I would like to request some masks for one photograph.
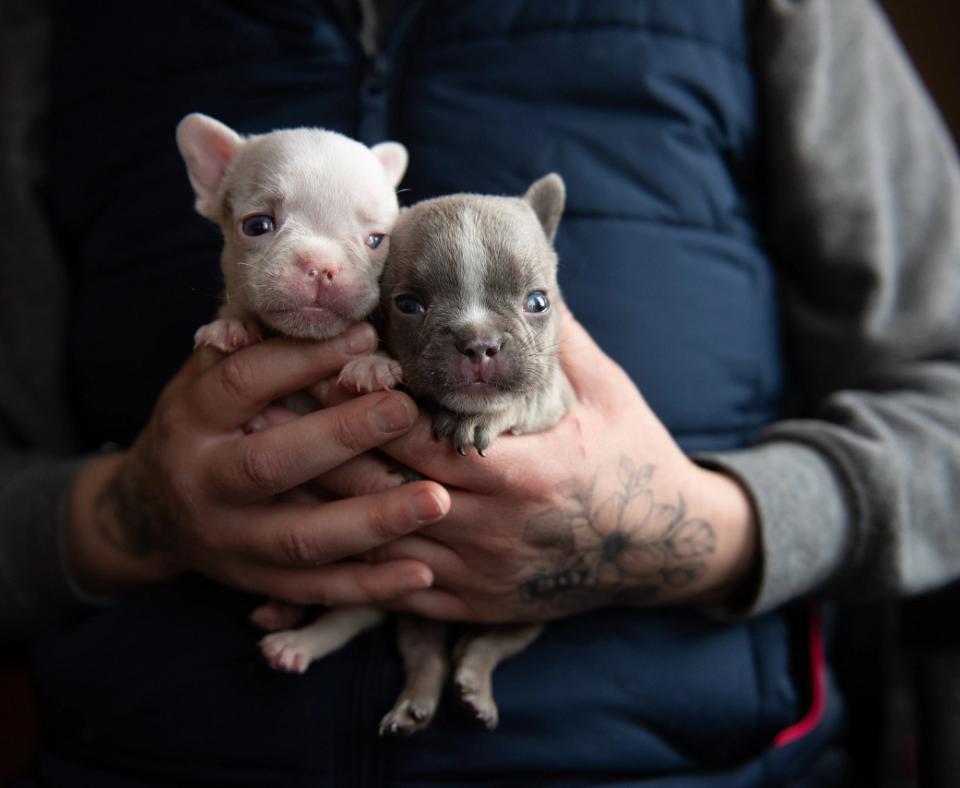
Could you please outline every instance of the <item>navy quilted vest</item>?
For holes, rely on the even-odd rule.
[[[631,376],[686,451],[739,447],[778,414],[781,386],[775,272],[760,239],[757,98],[742,0],[438,0],[404,3],[379,56],[366,59],[329,3],[184,2],[142,8],[130,3],[64,4],[60,16],[52,163],[55,218],[74,263],[75,307],[71,357],[77,412],[90,448],[109,440],[127,443],[144,422],[160,387],[189,351],[192,332],[216,310],[218,231],[192,213],[192,197],[173,143],[173,126],[187,111],[202,110],[247,133],[296,124],[331,127],[371,143],[393,137],[410,147],[412,167],[405,183],[410,201],[450,192],[520,193],[537,177],[555,169],[566,179],[570,203],[558,235],[562,287],[575,314]],[[405,741],[379,741],[376,723],[400,687],[400,670],[388,629],[373,630],[296,678],[272,672],[262,663],[247,615],[254,600],[194,578],[143,590],[38,646],[35,657],[47,730],[39,771],[54,783],[129,786],[526,785],[787,786],[833,733],[840,708],[831,699],[820,722],[788,740],[777,735],[807,713],[806,627],[782,612],[730,627],[709,622],[695,612],[610,609],[551,624],[543,638],[495,674],[502,726],[494,733],[480,731],[446,706],[430,731]]]

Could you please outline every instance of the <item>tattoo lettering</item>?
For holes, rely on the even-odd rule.
[[[655,601],[664,589],[688,587],[705,573],[707,557],[715,552],[715,529],[707,520],[688,516],[682,494],[674,504],[656,502],[650,485],[655,469],[651,464],[636,468],[630,458],[620,458],[616,489],[604,498],[597,494],[597,479],[584,488],[568,487],[565,506],[544,511],[525,526],[524,539],[542,552],[545,562],[520,585],[520,596],[523,603],[560,612],[571,612],[610,603],[639,604]]]

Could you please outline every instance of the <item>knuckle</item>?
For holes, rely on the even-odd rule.
[[[285,562],[294,565],[316,564],[318,560],[314,546],[303,530],[294,528],[288,530],[281,535],[279,542],[279,547],[281,556]]]
[[[251,396],[253,381],[249,367],[242,359],[242,354],[235,354],[224,357],[218,366],[218,383],[227,394],[238,400],[248,400]]]
[[[371,506],[367,511],[368,525],[371,533],[378,542],[390,541],[406,533],[407,529],[405,519],[395,506],[391,506],[385,501],[378,501],[377,504]]]
[[[166,473],[166,494],[172,504],[185,509],[188,502],[192,502],[199,498],[198,481],[194,474],[190,473],[188,469],[173,465]]]
[[[168,392],[164,392],[159,399],[151,415],[146,432],[153,443],[164,446],[173,442],[187,430],[188,415],[181,400],[173,396]]]
[[[375,575],[366,573],[360,573],[355,579],[358,595],[360,599],[378,602],[386,601],[391,597],[390,588],[384,585],[383,581]]]
[[[364,431],[356,414],[351,415],[338,414],[332,421],[332,438],[340,445],[354,455],[367,449],[367,443],[364,439]]]
[[[245,449],[241,457],[241,466],[243,477],[249,485],[259,492],[272,493],[279,488],[281,476],[281,470],[278,464],[270,454],[255,447]]]

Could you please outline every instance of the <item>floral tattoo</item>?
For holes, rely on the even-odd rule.
[[[566,505],[546,510],[529,521],[524,532],[525,541],[542,551],[543,563],[519,586],[520,599],[528,606],[571,612],[610,603],[635,604],[654,601],[664,589],[688,587],[705,573],[708,557],[715,552],[716,537],[714,527],[703,519],[688,516],[684,499],[679,493],[676,503],[656,503],[650,484],[656,468],[650,464],[636,468],[629,457],[620,458],[616,490],[603,499],[596,494],[596,479],[583,489],[571,485],[565,490]]]

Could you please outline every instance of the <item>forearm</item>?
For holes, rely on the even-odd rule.
[[[564,504],[534,514],[523,529],[527,541],[541,548],[530,572],[523,574],[517,591],[521,606],[537,617],[557,615],[591,606],[611,604],[659,605],[718,604],[743,596],[752,586],[758,551],[756,517],[750,496],[734,476],[705,469],[687,463],[664,467],[636,464],[629,456],[620,457],[617,468],[603,469],[596,476],[565,487]]]
[[[717,465],[740,477],[757,502],[761,531],[760,581],[753,596],[744,600],[740,613],[757,613],[820,589],[841,600],[863,600],[921,592],[949,582],[960,575],[960,534],[955,514],[960,506],[960,370],[953,363],[910,372],[901,383],[907,389],[887,394],[852,392],[829,400],[821,419],[788,420],[769,427],[756,448],[712,458]]]
[[[85,590],[98,594],[112,595],[133,587],[171,577],[176,572],[156,532],[162,527],[162,516],[151,503],[143,498],[127,451],[97,457],[85,463],[78,471],[67,511],[64,541],[67,570]]]
[[[29,635],[57,622],[83,606],[100,601],[82,589],[67,568],[65,558],[64,525],[69,515],[69,499],[80,461],[50,461],[33,464],[8,478],[0,490],[0,603],[0,640],[10,640]]]
[[[771,147],[768,163],[770,201],[768,236],[781,269],[786,348],[799,418],[770,425],[756,447],[708,460],[740,477],[758,505],[762,563],[756,592],[738,612],[757,613],[817,590],[843,600],[920,592],[960,575],[960,545],[954,516],[960,505],[960,268],[960,175],[952,145],[937,114],[875,5],[864,0],[846,2],[765,0],[757,50]]]

